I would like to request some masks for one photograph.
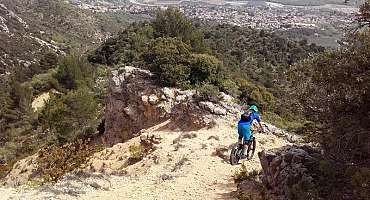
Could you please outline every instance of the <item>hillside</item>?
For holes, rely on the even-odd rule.
[[[106,32],[89,32],[98,16],[107,17],[106,13],[93,13],[92,21],[86,20],[87,28],[80,31],[84,36],[71,34],[80,30],[68,23],[79,23],[73,19],[56,17],[55,13],[46,16],[53,22],[61,24],[54,30],[66,32],[55,47],[37,39],[39,43],[62,51],[58,54],[34,48],[41,54],[39,61],[30,65],[10,68],[12,73],[0,80],[0,196],[9,199],[173,199],[203,199],[304,200],[309,199],[368,200],[370,196],[370,139],[369,135],[370,103],[370,2],[363,5],[355,19],[357,29],[343,39],[343,45],[337,49],[327,49],[307,42],[290,40],[275,32],[247,27],[192,21],[177,9],[159,10],[153,20],[132,23],[121,30],[118,34],[103,41],[95,50],[85,51],[90,46],[89,41],[102,39]],[[256,136],[257,146],[253,159],[242,161],[242,165],[230,166],[229,155],[238,137],[237,132],[250,131]],[[0,4],[4,17],[0,17],[2,30],[10,39],[23,36],[14,34],[10,30],[24,31],[25,37],[32,32],[29,23],[8,8],[18,9],[9,1],[7,6]],[[56,12],[69,11],[73,17],[90,16],[90,11],[81,11],[69,4],[37,1],[38,6],[30,18],[45,5],[57,8]],[[242,124],[236,123],[246,110],[253,113],[246,119],[242,118]],[[253,118],[263,120],[259,127],[254,126]],[[53,28],[39,23],[35,33],[43,27]],[[18,1],[18,6],[29,4]],[[64,41],[66,35],[72,39]]]
[[[27,66],[32,62],[39,60],[41,55],[50,51],[60,54],[66,51],[74,50],[83,52],[97,45],[113,34],[117,32],[128,23],[139,18],[120,13],[114,14],[95,14],[89,11],[79,9],[61,0],[38,0],[34,1],[26,0],[5,0],[0,2],[0,72],[3,73],[13,71],[10,69],[20,64]]]
[[[18,162],[4,180],[7,185],[14,186],[21,185],[20,192],[8,188],[0,188],[0,194],[8,198],[48,199],[52,198],[71,199],[109,199],[113,198],[146,199],[198,199],[202,198],[211,199],[236,199],[238,193],[234,181],[234,175],[239,174],[240,166],[231,166],[228,162],[229,149],[234,146],[237,139],[236,128],[235,124],[240,111],[240,106],[236,105],[233,98],[224,94],[224,99],[220,103],[198,100],[194,91],[163,87],[154,85],[155,75],[146,70],[125,66],[113,71],[109,88],[107,111],[105,115],[106,119],[106,128],[103,141],[108,146],[94,154],[76,171],[73,171],[62,177],[55,183],[46,183],[40,186],[43,180],[50,175],[57,175],[59,170],[63,170],[66,158],[54,149],[40,154],[36,154]],[[266,133],[255,133],[258,142],[256,155],[252,160],[244,162],[248,170],[261,170],[261,165],[257,156],[257,152],[273,148],[278,148],[296,141],[292,136],[266,123]],[[46,152],[46,160],[55,159],[52,165],[44,165],[41,159]]]
[[[236,141],[236,133],[229,121],[218,121],[215,128],[189,132],[160,130],[162,125],[152,127],[151,131],[143,131],[142,135],[154,135],[160,139],[155,151],[146,156],[143,160],[129,167],[114,171],[118,175],[105,175],[84,173],[68,176],[55,185],[47,185],[37,189],[25,188],[18,192],[11,189],[0,189],[0,194],[6,198],[49,199],[57,198],[64,199],[138,199],[220,199],[236,199],[236,185],[233,180],[233,176],[239,171],[240,166],[232,166],[227,162],[229,145],[233,145]],[[140,141],[139,137],[116,145],[97,154],[93,159],[94,166],[98,169],[109,171],[109,166],[121,166],[118,158],[128,155],[123,149],[127,149],[132,145],[137,145]],[[263,149],[278,148],[290,143],[270,133],[255,135],[258,139],[257,152]],[[253,160],[244,162],[248,169],[262,170],[256,154]],[[102,163],[107,163],[105,168]]]

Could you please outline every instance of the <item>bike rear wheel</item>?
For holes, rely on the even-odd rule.
[[[229,160],[231,165],[237,165],[239,162],[241,158],[241,155],[242,149],[238,144],[238,146],[233,148],[230,154],[230,158]]]

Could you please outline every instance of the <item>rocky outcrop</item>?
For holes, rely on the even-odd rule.
[[[223,100],[219,103],[201,101],[196,98],[196,92],[193,90],[183,90],[172,88],[158,86],[158,77],[149,71],[128,66],[124,66],[112,71],[109,89],[109,96],[107,101],[105,133],[104,135],[106,143],[109,145],[125,141],[138,135],[141,130],[163,122],[170,119],[171,121],[167,128],[175,127],[187,130],[192,130],[212,125],[213,119],[219,117],[230,115],[234,115],[239,111],[235,108],[230,95],[222,94]]]
[[[18,186],[25,183],[38,175],[37,154],[35,154],[19,161],[14,165],[12,169],[6,177],[3,183],[9,186]]]
[[[303,137],[299,135],[297,135],[293,133],[288,132],[275,126],[271,124],[265,124],[265,127],[268,133],[271,133],[279,137],[281,137],[287,140],[288,142],[293,143],[304,143]]]
[[[310,186],[314,185],[315,178],[314,172],[318,165],[319,160],[321,157],[320,153],[315,149],[311,147],[307,146],[298,146],[294,145],[292,146],[287,146],[277,149],[265,150],[259,153],[258,155],[260,159],[263,171],[262,182],[276,195],[280,197],[279,199],[288,199],[289,195],[291,195],[292,189],[295,186]]]

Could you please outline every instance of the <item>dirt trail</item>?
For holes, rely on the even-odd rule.
[[[217,126],[211,129],[203,129],[195,132],[167,131],[154,131],[153,134],[159,135],[162,139],[157,149],[145,159],[127,168],[127,175],[121,176],[106,176],[94,179],[94,183],[79,180],[67,179],[56,185],[48,188],[40,189],[36,189],[0,190],[0,194],[6,193],[5,199],[84,199],[88,200],[99,199],[115,200],[122,199],[143,199],[147,200],[162,199],[235,199],[233,194],[236,189],[233,179],[233,175],[241,166],[232,166],[226,161],[218,156],[214,155],[217,149],[227,157],[230,151],[229,146],[236,142],[237,138],[235,126],[224,121],[219,121]],[[287,145],[286,141],[271,134],[257,134],[257,152],[263,149],[268,149]],[[248,169],[261,169],[258,157],[256,153],[253,159],[245,162]],[[138,141],[136,138],[124,145],[129,145]],[[78,187],[78,191],[72,189]],[[109,183],[103,184],[104,181]]]

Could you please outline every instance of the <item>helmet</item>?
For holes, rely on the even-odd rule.
[[[248,108],[251,110],[255,110],[253,111],[258,112],[258,110],[257,106],[253,105]]]

